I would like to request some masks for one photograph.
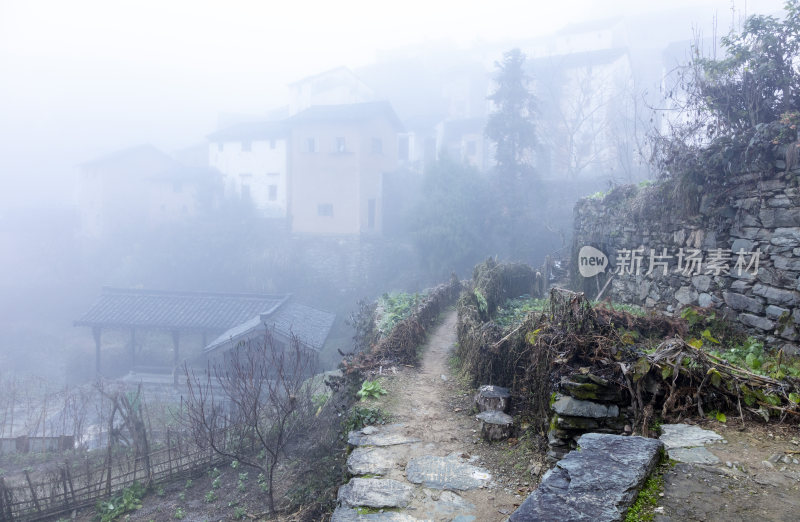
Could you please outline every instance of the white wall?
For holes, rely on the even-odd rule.
[[[285,217],[287,206],[287,142],[285,138],[261,139],[250,141],[250,151],[243,150],[243,141],[213,142],[209,144],[209,165],[221,172],[223,176],[224,194],[225,198],[240,198],[249,191],[250,197],[255,207],[267,217]],[[276,193],[274,201],[270,199],[270,186],[275,186]]]

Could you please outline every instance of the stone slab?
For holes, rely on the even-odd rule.
[[[416,484],[421,484],[429,488],[436,489],[459,490],[463,491],[484,486],[491,480],[491,475],[486,469],[468,464],[452,457],[422,456],[410,460],[406,467],[406,476],[409,481]]]
[[[419,522],[419,519],[407,514],[393,511],[379,513],[359,514],[357,510],[350,507],[338,506],[332,515],[331,522]]]
[[[396,460],[392,452],[387,448],[364,446],[360,446],[355,448],[348,458],[347,462],[348,470],[352,475],[364,475],[368,474],[383,475],[387,473],[396,466]]]
[[[647,477],[658,463],[663,443],[655,439],[591,433],[582,436],[578,441],[581,451],[572,451],[545,474],[540,485],[509,518],[509,522],[564,520],[601,522],[622,520]]]
[[[617,417],[619,414],[619,407],[613,404],[611,405],[602,404],[590,401],[579,400],[568,396],[562,396],[556,400],[552,407],[553,410],[560,415],[570,416],[575,417],[598,418]]]
[[[710,443],[722,441],[723,437],[713,431],[703,429],[697,426],[684,424],[665,424],[661,426],[662,434],[659,438],[664,444],[667,450],[675,448],[687,448],[703,446]]]
[[[501,411],[497,410],[487,410],[476,415],[477,419],[489,424],[505,425],[509,425],[513,424],[513,417]]]
[[[668,450],[668,456],[672,459],[681,462],[691,464],[702,464],[711,465],[718,464],[721,460],[703,446],[697,447],[686,448],[682,447],[674,448]]]
[[[411,502],[413,487],[405,483],[390,479],[354,478],[339,488],[337,499],[341,505],[352,507],[390,508],[405,507]]]
[[[360,430],[350,432],[348,436],[348,444],[356,446],[388,446],[400,444],[407,444],[421,441],[420,439],[411,437],[402,432],[404,424],[394,424],[380,427],[372,426],[367,426]]]

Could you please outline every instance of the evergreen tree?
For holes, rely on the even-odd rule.
[[[536,101],[529,89],[530,78],[525,71],[526,56],[518,48],[504,53],[503,62],[496,62],[497,72],[495,77],[496,89],[488,98],[497,108],[489,117],[485,131],[486,136],[496,144],[496,169],[500,182],[508,184],[511,191],[518,189],[521,182],[528,180],[533,176],[532,160],[533,150],[536,144],[536,130],[533,118],[535,113]]]
[[[534,224],[542,218],[536,215],[544,196],[537,186],[532,164],[534,148],[536,144],[536,126],[534,120],[536,101],[529,89],[530,79],[525,70],[526,56],[517,48],[505,53],[502,62],[496,63],[497,73],[495,77],[496,89],[488,98],[495,105],[495,110],[489,117],[485,131],[487,138],[496,144],[495,154],[494,189],[498,214],[494,220],[496,227],[495,237],[502,256],[517,260],[530,261],[538,247],[532,243],[531,231],[535,229]]]

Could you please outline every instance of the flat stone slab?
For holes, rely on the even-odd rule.
[[[684,448],[674,448],[667,450],[670,458],[680,462],[692,464],[705,464],[709,465],[718,464],[721,460],[704,447],[700,447]]]
[[[571,451],[550,470],[544,476],[539,486],[509,518],[509,522],[563,520],[600,522],[622,520],[646,479],[658,463],[663,442],[653,439],[604,434],[590,433],[582,435],[578,441],[581,451]]]
[[[418,522],[421,520],[407,514],[391,511],[380,513],[359,514],[356,509],[340,506],[332,513],[331,522]]]
[[[504,425],[509,425],[513,424],[513,417],[501,411],[497,410],[487,410],[476,415],[477,419],[489,424]]]
[[[574,417],[597,418],[615,418],[619,416],[619,407],[616,405],[610,405],[602,404],[590,401],[579,400],[568,396],[563,396],[556,400],[552,407],[556,414]]]
[[[396,461],[390,449],[378,447],[360,446],[354,449],[348,458],[347,465],[349,472],[353,475],[384,475],[396,466]]]
[[[491,385],[480,386],[474,397],[474,401],[479,411],[487,411],[496,410],[505,411],[508,407],[511,394],[508,388]]]
[[[337,499],[341,504],[350,507],[393,508],[406,506],[411,502],[413,487],[407,484],[391,479],[380,479],[354,478],[339,488]]]
[[[400,444],[407,444],[421,441],[419,439],[408,436],[402,433],[403,424],[394,424],[380,427],[372,426],[367,426],[360,430],[352,431],[348,434],[348,443],[355,446],[388,446]]]
[[[476,488],[486,485],[491,479],[491,475],[486,469],[468,464],[451,457],[421,456],[410,460],[406,467],[406,477],[410,482],[434,489],[461,490],[467,490]]]
[[[665,424],[661,426],[662,434],[659,438],[665,445],[667,450],[675,448],[686,448],[703,446],[710,443],[722,441],[723,437],[713,431],[703,429],[697,426],[684,424]]]

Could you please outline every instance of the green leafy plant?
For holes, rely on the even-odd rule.
[[[484,295],[479,289],[475,289],[474,294],[476,298],[478,304],[478,308],[481,313],[486,314],[488,311],[488,303]]]
[[[184,508],[179,506],[175,510],[173,514],[173,518],[178,519],[180,520],[185,518],[186,516],[186,512]]]
[[[181,492],[179,493],[178,494],[178,500],[182,502],[186,500],[186,496],[185,492]]]
[[[220,477],[217,477],[212,481],[211,486],[214,489],[219,489],[221,485],[221,482]]]
[[[351,431],[360,429],[367,425],[384,424],[388,422],[389,418],[382,410],[355,406],[351,409],[342,426],[342,437],[346,438],[347,434]]]
[[[401,292],[384,293],[378,300],[378,305],[382,312],[377,325],[379,331],[382,335],[386,335],[393,329],[396,324],[410,316],[421,301],[421,296],[416,293],[412,294]]]
[[[145,486],[135,481],[132,485],[110,499],[106,501],[98,501],[96,505],[96,511],[100,522],[110,522],[117,519],[124,514],[142,508],[141,500],[146,491]]]
[[[234,510],[234,518],[237,519],[243,519],[246,517],[247,513],[246,509],[242,507],[236,507]]]
[[[185,489],[190,489],[193,485],[193,480],[191,479],[187,479],[185,485]]]
[[[364,399],[377,398],[388,393],[387,391],[383,389],[378,379],[372,381],[366,380],[362,383],[362,387],[357,393],[358,397]]]
[[[240,464],[238,460],[233,460],[231,463],[231,467],[234,469],[236,469],[238,468]]]
[[[216,492],[212,490],[206,493],[204,498],[206,503],[211,503],[215,502],[218,498]]]

